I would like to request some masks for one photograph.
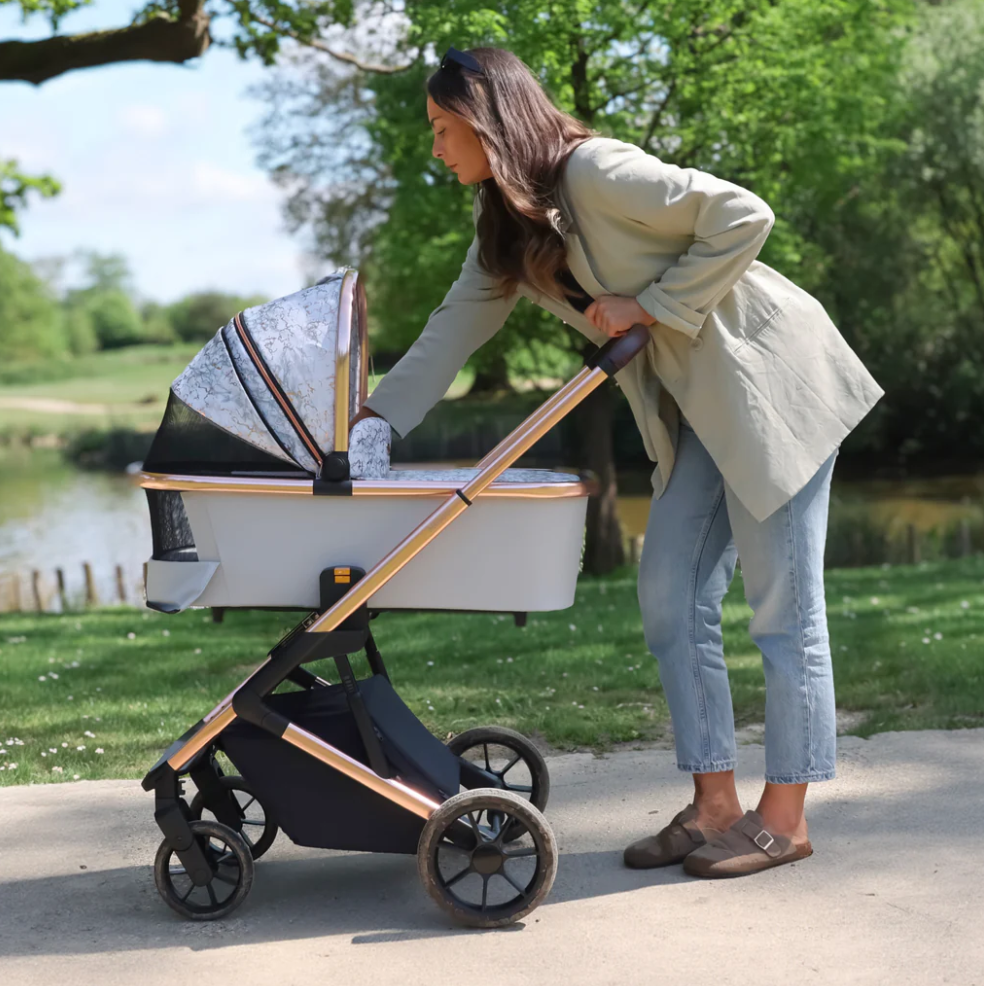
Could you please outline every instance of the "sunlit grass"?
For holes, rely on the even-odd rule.
[[[140,777],[167,746],[239,682],[295,620],[295,614],[229,611],[221,625],[199,610],[171,617],[121,606],[65,616],[20,614],[0,618],[0,784]],[[604,579],[581,578],[574,607],[557,613],[531,614],[526,628],[516,628],[511,617],[475,614],[383,613],[371,625],[397,689],[422,721],[439,737],[487,722],[511,726],[561,749],[605,748],[619,742],[652,740],[667,736],[668,715],[655,664],[644,643],[636,594],[636,570],[626,568]],[[826,586],[838,708],[859,714],[853,732],[865,735],[881,730],[984,726],[984,557],[927,564],[827,571]],[[740,573],[724,601],[723,624],[737,725],[763,721],[764,685],[760,655],[746,632],[751,612],[744,602]],[[328,676],[332,667],[326,663],[315,669]]]

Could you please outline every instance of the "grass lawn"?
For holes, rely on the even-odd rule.
[[[292,623],[294,614],[229,611],[223,624],[212,624],[209,612],[191,611],[172,617],[122,606],[63,616],[20,614],[0,618],[0,784],[142,777],[159,753],[241,681]],[[396,687],[425,724],[440,737],[482,723],[508,724],[564,750],[665,737],[668,718],[655,663],[644,643],[635,591],[635,570],[626,568],[606,578],[581,578],[574,607],[558,613],[531,614],[527,628],[516,628],[511,618],[473,614],[383,613],[371,625]],[[839,709],[860,713],[851,731],[865,736],[882,730],[984,726],[984,556],[911,566],[829,570],[826,577],[829,620]],[[739,573],[724,603],[724,630],[737,724],[746,725],[763,720],[764,687],[760,655],[746,633],[751,612],[745,603]],[[325,662],[310,667],[332,678]]]

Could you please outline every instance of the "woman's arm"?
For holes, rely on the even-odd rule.
[[[431,312],[421,333],[403,356],[375,387],[363,407],[386,419],[400,438],[405,437],[444,395],[468,358],[500,329],[519,299],[518,291],[509,299],[493,297],[494,281],[478,262],[478,238],[476,233],[468,250],[458,278],[452,285],[441,304]]]
[[[691,245],[669,269],[635,296],[637,302],[657,320],[692,337],[696,335],[708,314],[754,261],[776,219],[770,207],[752,192],[703,171],[668,164],[631,143],[608,141],[571,176],[578,181],[585,201],[651,227],[655,235],[672,240],[691,240]]]

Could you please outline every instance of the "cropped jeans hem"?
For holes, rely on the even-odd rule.
[[[729,761],[712,762],[706,765],[696,764],[682,764],[678,763],[678,769],[685,772],[695,774],[730,771],[735,769],[736,764],[736,760],[727,760]]]
[[[766,774],[765,779],[768,783],[777,784],[789,784],[810,783],[822,781],[831,780],[835,778],[835,769],[831,768],[830,770],[824,771],[817,771],[800,774],[792,774],[773,776]]]

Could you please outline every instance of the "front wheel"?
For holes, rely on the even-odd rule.
[[[540,811],[518,794],[494,789],[478,789],[457,794],[442,804],[426,822],[418,846],[418,871],[425,889],[437,904],[458,922],[477,928],[495,928],[514,923],[537,907],[548,896],[557,871],[558,851],[551,827]],[[507,830],[515,833],[507,840]]]
[[[202,847],[211,866],[212,874],[209,883],[199,886],[195,884],[176,856],[175,851],[167,839],[162,841],[155,858],[154,875],[157,889],[167,904],[184,917],[194,920],[214,920],[225,916],[241,904],[250,890],[254,874],[254,863],[247,844],[240,835],[224,825],[211,820],[194,820],[189,823],[192,833]]]

